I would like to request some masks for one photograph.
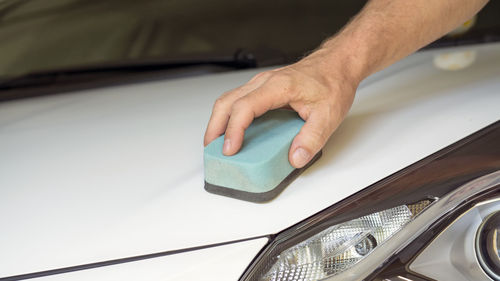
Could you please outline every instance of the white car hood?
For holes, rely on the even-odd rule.
[[[351,111],[346,120],[326,145],[322,158],[290,185],[278,198],[266,204],[256,204],[210,194],[204,190],[203,161],[203,134],[214,101],[220,94],[245,82],[259,71],[254,70],[95,89],[75,93],[1,103],[0,108],[0,255],[0,277],[127,257],[243,239],[276,233],[296,223],[420,159],[498,120],[500,116],[500,43],[469,48],[477,50],[477,61],[467,69],[456,71],[445,71],[435,68],[432,61],[435,51],[416,54],[366,80],[361,86]]]

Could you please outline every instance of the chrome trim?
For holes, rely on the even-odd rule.
[[[463,185],[434,202],[429,206],[412,221],[405,226],[402,231],[397,232],[388,240],[375,249],[372,253],[347,270],[325,279],[330,281],[341,280],[363,280],[380,267],[382,263],[392,256],[396,255],[428,229],[437,221],[442,217],[458,208],[464,201],[482,192],[490,189],[500,184],[500,170],[473,180]]]
[[[491,214],[500,211],[500,196],[496,198],[476,203],[469,209],[464,211],[436,235],[412,261],[408,267],[411,272],[419,274],[433,280],[446,280],[463,281],[472,280],[476,281],[481,280],[492,280],[483,269],[478,260],[478,254],[475,241],[477,240],[476,236],[482,222]]]

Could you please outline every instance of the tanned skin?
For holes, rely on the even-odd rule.
[[[368,76],[390,65],[435,40],[471,18],[489,1],[485,0],[371,0],[365,6],[339,33],[325,41],[318,49],[294,64],[257,74],[245,84],[224,94],[216,100],[205,134],[204,141],[205,146],[225,132],[224,155],[234,155],[241,147],[245,131],[254,119],[272,109],[287,107],[296,111],[306,122],[292,143],[289,152],[289,162],[296,168],[304,167],[325,144],[328,139],[344,119],[351,106],[359,83]]]

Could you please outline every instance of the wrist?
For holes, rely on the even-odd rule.
[[[368,76],[375,72],[377,69],[377,59],[375,56],[371,57],[369,52],[360,40],[343,34],[339,34],[323,43],[318,51],[325,54],[325,59],[328,63],[329,67],[336,68],[342,71],[344,78],[356,84],[358,84]]]

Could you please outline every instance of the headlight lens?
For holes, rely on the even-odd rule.
[[[413,280],[420,280],[424,275],[412,270],[409,266],[416,264],[415,259],[432,244],[434,239],[473,207],[496,198],[500,198],[500,172],[499,159],[500,121],[491,125],[380,181],[274,235],[270,235],[270,241],[255,258],[240,278],[241,281],[270,280]],[[444,249],[434,248],[436,258],[461,259],[460,255],[450,255],[450,248],[456,244],[475,262],[477,270],[466,276],[486,275],[481,271],[474,254],[474,243],[469,243],[467,250],[456,241],[463,241],[463,232],[453,232],[460,239],[452,241],[446,240]],[[439,264],[433,263],[429,264],[426,259],[422,266],[426,269],[432,268],[445,276],[447,272]],[[492,249],[498,249],[498,230],[496,238],[488,241],[494,241]],[[459,276],[465,276],[462,271],[471,271],[468,267],[457,271]],[[475,228],[467,241],[474,241]],[[499,259],[498,251],[488,251],[495,254],[493,260]]]
[[[349,268],[371,253],[375,248],[382,244],[395,233],[399,231],[420,212],[432,202],[428,200],[423,200],[415,204],[402,205],[371,214],[330,227],[302,242],[282,252],[274,259],[274,263],[267,272],[259,279],[268,281],[291,280],[317,280],[332,276]]]
[[[493,280],[500,280],[500,210],[488,216],[479,227],[476,237],[476,252],[482,268]]]

